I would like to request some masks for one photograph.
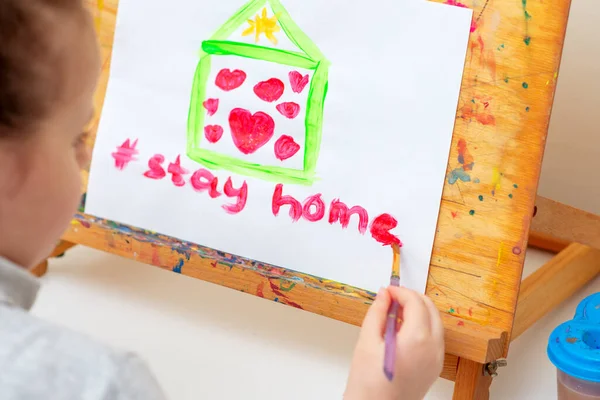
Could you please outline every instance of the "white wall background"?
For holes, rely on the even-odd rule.
[[[88,334],[111,345],[134,350],[146,358],[172,400],[223,399],[341,399],[351,354],[358,332],[357,328],[268,301],[91,250],[80,248],[68,253],[66,258],[53,261],[43,290],[34,311],[37,315]],[[600,136],[595,124],[600,113],[600,2],[596,0],[574,0],[540,190],[541,194],[591,211],[600,212]],[[493,385],[492,400],[555,399],[554,367],[546,360],[545,350],[548,336],[554,327],[571,316],[578,301],[587,294],[600,290],[600,280],[596,280],[581,293],[545,318],[513,344],[508,367]],[[439,380],[427,399],[451,399],[452,383]],[[526,270],[531,273],[551,256],[529,251]]]
[[[600,2],[596,0],[572,0],[572,4],[553,112],[549,132],[539,190],[539,194],[600,215],[600,126],[598,122],[600,117]]]

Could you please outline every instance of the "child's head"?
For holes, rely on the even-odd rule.
[[[100,63],[93,25],[80,0],[0,0],[0,255],[26,267],[33,266],[47,256],[67,226],[78,204],[81,193],[80,168],[87,164],[89,156],[85,144],[85,127],[93,115],[93,96],[100,67]]]

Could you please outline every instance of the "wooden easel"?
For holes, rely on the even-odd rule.
[[[598,218],[540,198],[536,201],[537,186],[570,4],[570,0],[556,0],[550,7],[540,1],[490,0],[463,0],[464,5],[475,9],[452,146],[428,280],[427,292],[442,313],[446,331],[446,360],[442,377],[456,381],[454,399],[487,399],[493,375],[507,353],[510,341],[599,272],[597,251],[583,245],[598,247]],[[65,233],[63,245],[82,244],[241,291],[360,326],[374,293],[223,253],[201,246],[83,214],[77,214],[70,229]],[[107,85],[118,0],[90,1],[94,11],[105,63],[96,99],[97,109],[101,110]],[[524,281],[520,293],[522,271],[534,207],[538,206],[530,242],[542,248],[560,250],[562,246],[569,246],[539,272]],[[562,230],[566,223],[554,220],[563,213],[580,219],[587,232],[574,236]],[[547,285],[557,285],[546,307],[537,307],[541,295],[548,296]],[[573,271],[579,271],[579,277],[566,286],[562,280]]]

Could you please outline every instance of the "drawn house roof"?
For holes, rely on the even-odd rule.
[[[216,43],[226,42],[233,43],[244,43],[243,37],[252,37],[247,35],[241,36],[248,28],[248,23],[253,24],[256,17],[267,10],[271,10],[272,19],[286,36],[284,37],[279,36],[277,45],[270,43],[264,43],[266,39],[251,45],[257,47],[278,49],[287,53],[289,51],[300,54],[314,62],[319,62],[325,60],[325,57],[316,45],[301,29],[295,22],[279,0],[252,0],[244,5],[211,36],[207,41],[203,42],[203,52],[211,53],[214,47],[209,45],[211,42]]]

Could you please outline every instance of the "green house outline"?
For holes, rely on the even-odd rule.
[[[189,110],[187,142],[187,154],[189,158],[211,169],[224,169],[232,172],[280,183],[311,185],[315,180],[316,166],[320,150],[325,100],[328,88],[328,78],[329,62],[314,43],[302,31],[294,22],[279,0],[253,0],[242,7],[208,40],[202,43],[199,62],[195,73]],[[305,130],[304,163],[302,170],[257,164],[201,148],[200,144],[203,139],[206,110],[203,106],[211,68],[212,56],[231,55],[277,63],[293,67],[314,70],[310,85],[306,107]],[[284,50],[227,40],[244,22],[254,17],[258,11],[269,4],[282,29],[292,43],[298,47],[302,52]]]

